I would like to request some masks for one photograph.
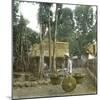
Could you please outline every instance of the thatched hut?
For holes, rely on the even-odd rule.
[[[65,52],[69,53],[69,43],[67,42],[56,42],[56,49],[55,47],[56,51],[56,54],[55,52],[56,58],[56,65],[57,67],[61,67],[61,66],[63,62]],[[30,54],[30,58],[31,58],[35,68],[35,66],[36,66],[38,70],[40,59],[40,44],[35,44],[31,47],[30,51],[29,56]],[[43,42],[43,49],[44,57],[44,61],[48,66],[49,64],[49,42]],[[53,41],[51,44],[51,56],[53,59]]]

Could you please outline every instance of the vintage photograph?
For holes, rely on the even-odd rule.
[[[12,0],[12,38],[13,44],[12,65],[12,91],[13,99],[45,97],[69,96],[97,94],[97,10],[98,10],[96,5],[84,5],[72,4],[52,2],[53,3],[47,2],[39,2],[32,0]]]

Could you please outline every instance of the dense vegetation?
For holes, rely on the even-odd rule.
[[[55,13],[52,12],[51,7],[55,4],[47,3],[36,3],[32,2],[34,3],[33,7],[35,5],[39,5],[38,16],[38,22],[40,26],[41,32],[42,33],[38,33],[31,29],[27,27],[28,22],[29,23],[28,19],[26,19],[22,16],[24,15],[18,15],[19,8],[19,4],[20,4],[18,0],[13,0],[13,7],[12,11],[13,23],[13,50],[14,66],[14,70],[19,70],[21,69],[22,70],[21,66],[25,66],[23,67],[23,71],[30,70],[28,66],[30,66],[30,62],[28,54],[31,46],[35,43],[40,43],[41,45],[41,62],[43,62],[43,54],[42,41],[46,38],[50,39],[49,40],[49,43],[51,43],[51,41],[54,41],[54,47],[55,47],[56,40],[57,41],[61,41],[63,42],[68,41],[70,45],[70,54],[73,55],[80,55],[84,53],[84,46],[93,41],[93,39],[97,40],[96,39],[97,30],[96,32],[97,24],[97,12],[93,10],[93,6],[77,5],[76,6],[74,10],[73,10],[70,8],[63,8],[63,4],[56,4]],[[51,52],[49,49],[49,55],[50,69],[51,67]],[[53,67],[54,65],[55,67],[55,48],[54,50],[53,59]],[[54,70],[56,70],[56,68],[54,67]],[[46,36],[45,34],[46,32]],[[18,68],[19,65],[19,69]],[[49,46],[50,48],[50,45]],[[41,71],[41,68],[40,69]]]

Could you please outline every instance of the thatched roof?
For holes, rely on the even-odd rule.
[[[90,43],[86,46],[86,50],[91,54],[96,54],[96,44]]]
[[[65,53],[65,52],[69,53],[69,43],[67,42],[56,42],[56,49],[55,47],[56,51],[56,57],[63,57]],[[40,44],[34,44],[32,48],[31,49],[30,55],[33,57],[40,56]],[[43,50],[44,48],[43,52],[44,50],[44,56],[48,57],[49,55],[49,42],[45,42],[44,44],[43,42]],[[51,43],[51,56],[53,56],[53,43]]]

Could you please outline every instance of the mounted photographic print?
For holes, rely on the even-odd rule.
[[[73,4],[61,3],[39,2],[32,0],[12,0],[12,22],[13,34],[12,32],[13,38],[13,55],[12,60],[13,64],[12,83],[12,89],[13,99],[29,98],[46,97],[68,96],[83,95],[97,94],[97,5],[83,5]]]

